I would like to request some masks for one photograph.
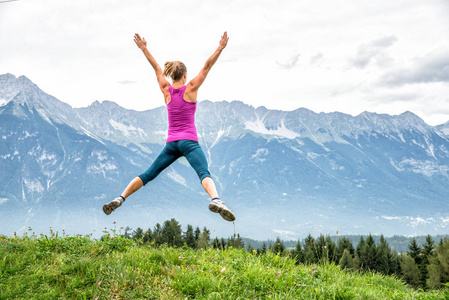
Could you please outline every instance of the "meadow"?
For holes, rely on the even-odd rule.
[[[159,246],[150,243],[142,244],[113,232],[98,240],[89,235],[77,236],[60,235],[51,231],[48,235],[36,235],[31,233],[12,237],[0,236],[0,299],[449,299],[449,292],[445,289],[428,291],[414,289],[393,276],[387,276],[372,272],[361,272],[344,270],[332,263],[321,265],[295,264],[295,259],[269,252],[257,256],[256,251],[247,251],[230,247],[224,250],[218,250],[208,246],[204,249],[193,249],[185,245],[181,247]]]

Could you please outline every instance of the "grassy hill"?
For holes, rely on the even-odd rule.
[[[102,241],[94,240],[89,236],[60,236],[53,233],[49,236],[42,235],[38,236],[10,237],[0,236],[0,299],[446,299],[449,295],[446,291],[436,291],[426,292],[414,290],[395,278],[371,273],[361,274],[354,272],[341,271],[337,266],[331,264],[322,266],[302,265],[295,265],[293,260],[288,257],[281,257],[271,253],[256,255],[242,250],[228,249],[224,251],[210,249],[202,250],[193,250],[186,247],[180,248],[140,246],[131,240],[120,237],[106,239]]]

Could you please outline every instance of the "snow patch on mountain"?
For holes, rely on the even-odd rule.
[[[161,130],[153,132],[157,135],[164,136],[162,137],[167,137],[168,135],[168,134],[166,130]]]
[[[44,162],[48,161],[51,165],[55,165],[56,163],[56,155],[54,154],[50,154],[48,153],[44,150],[42,154],[37,160],[41,165]]]
[[[299,134],[285,127],[283,120],[280,125],[277,129],[267,129],[264,124],[262,120],[258,119],[255,121],[247,121],[244,123],[246,131],[247,130],[249,130],[254,132],[257,133],[265,135],[272,135],[281,137],[289,139],[294,139],[300,136],[299,135]]]
[[[87,169],[87,173],[100,174],[102,174],[104,178],[108,178],[107,177],[106,173],[117,169],[117,166],[111,162],[101,163],[103,162],[97,162],[97,163],[90,165]]]
[[[93,134],[88,130],[81,126],[81,131],[89,137],[99,142],[104,145],[106,144],[98,137]]]
[[[436,126],[437,129],[440,133],[441,134],[447,137],[449,137],[449,122],[446,122],[446,123]]]
[[[267,156],[269,152],[270,151],[266,148],[259,148],[261,149],[257,149],[256,153],[251,156],[251,159],[253,159],[257,162],[263,162],[267,159],[263,157],[266,156]]]
[[[117,130],[121,131],[124,135],[129,136],[134,133],[130,133],[133,132],[137,131],[140,135],[142,137],[147,137],[147,135],[143,129],[141,128],[137,128],[131,125],[126,125],[122,123],[117,122],[111,119],[110,118],[109,122],[112,127]]]
[[[19,137],[18,136],[18,140],[24,140],[31,137],[35,137],[37,133],[35,132],[34,131],[31,135],[28,131],[24,131],[22,134],[24,135]],[[6,139],[6,137],[3,138]]]
[[[170,170],[166,173],[168,177],[177,182],[186,187],[188,187],[186,182],[185,178],[184,178],[173,170]]]
[[[108,158],[108,156],[106,152],[104,151],[92,151],[91,156],[91,157],[96,156],[99,161],[107,160]]]
[[[406,171],[411,171],[415,173],[422,174],[428,177],[431,177],[435,175],[439,175],[448,176],[449,170],[449,166],[445,165],[441,165],[436,162],[427,160],[425,161],[421,161],[411,158],[407,158],[398,163],[393,162],[395,161],[390,160],[391,165],[397,170],[401,172]]]
[[[105,151],[92,151],[90,157],[94,163],[87,167],[87,173],[100,174],[102,174],[104,178],[108,178],[107,175],[108,174],[112,171],[113,171],[119,168],[112,162],[114,161],[110,159]]]
[[[27,190],[29,192],[43,193],[45,189],[39,181],[35,179],[34,180],[30,180],[24,179],[24,183]]]

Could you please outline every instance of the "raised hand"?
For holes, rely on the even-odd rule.
[[[138,47],[142,50],[146,49],[147,43],[144,38],[141,38],[139,34],[136,33],[134,36],[134,41]]]
[[[227,41],[228,43],[229,37],[227,36],[227,32],[224,32],[223,37],[222,35],[219,45],[219,47],[222,51],[227,45]]]

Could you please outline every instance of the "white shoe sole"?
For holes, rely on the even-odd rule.
[[[121,206],[121,204],[117,203],[119,201],[114,200],[108,203],[103,205],[103,210],[106,215],[110,215],[115,209]]]
[[[215,213],[219,213],[221,217],[227,221],[229,221],[231,222],[235,220],[236,219],[234,213],[225,206],[223,205],[218,205],[212,202],[212,203],[209,204],[209,210]]]

